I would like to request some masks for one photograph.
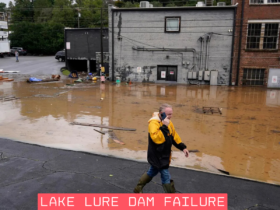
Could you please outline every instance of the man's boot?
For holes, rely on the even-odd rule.
[[[148,176],[146,172],[141,176],[141,179],[140,177],[139,181],[137,185],[134,189],[134,193],[143,193],[143,191],[142,191],[145,185],[151,181],[153,179],[149,176]]]
[[[174,185],[174,181],[172,180],[170,180],[170,183],[164,184],[163,185],[163,186],[165,193],[176,193],[176,190]]]

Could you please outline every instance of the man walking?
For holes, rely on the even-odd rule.
[[[16,62],[19,62],[18,58],[19,54],[18,51],[15,51]]]
[[[149,121],[149,128],[148,126],[149,133],[148,156],[148,161],[151,165],[148,171],[143,174],[140,179],[137,185],[134,189],[134,193],[142,193],[145,185],[151,181],[153,177],[157,175],[160,171],[163,188],[166,193],[174,193],[176,192],[173,181],[168,170],[171,159],[171,149],[172,145],[184,152],[186,158],[190,154],[186,148],[186,145],[182,142],[180,137],[175,130],[174,126],[170,119],[171,119],[173,113],[172,106],[167,104],[162,104],[159,109],[159,112],[155,112],[152,117]]]

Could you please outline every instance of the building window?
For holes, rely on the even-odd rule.
[[[243,79],[242,84],[245,85],[253,86],[264,85],[264,75],[265,69],[246,68],[245,68],[243,72]]]
[[[278,37],[279,25],[278,23],[266,23],[265,26],[264,41],[263,45],[263,49],[276,49],[277,47],[277,41]]]
[[[250,4],[280,4],[280,0],[250,0]]]
[[[261,33],[261,28],[262,24],[257,24],[253,23],[255,24],[248,24],[248,28],[247,43],[247,49],[259,49]]]
[[[181,18],[182,17],[165,17],[165,32],[180,32]]]
[[[263,4],[264,2],[264,0],[250,0],[250,4]]]
[[[278,40],[279,34],[278,36],[279,30],[279,23],[248,23],[247,42],[246,48],[249,49],[277,49],[278,47]]]

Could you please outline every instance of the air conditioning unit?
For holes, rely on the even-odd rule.
[[[202,2],[200,1],[199,1],[198,3],[197,1],[196,7],[202,7],[206,5]]]
[[[141,1],[140,4],[140,8],[149,8],[150,6],[148,5],[150,5],[148,1]]]
[[[226,2],[219,2],[218,1],[217,6],[226,6]]]

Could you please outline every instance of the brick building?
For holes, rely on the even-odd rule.
[[[279,39],[280,17],[280,0],[235,0],[234,4],[238,3],[236,18],[236,24],[234,48],[233,59],[233,67],[231,85],[247,85],[254,86],[256,85],[272,87],[280,87],[280,64]]]

